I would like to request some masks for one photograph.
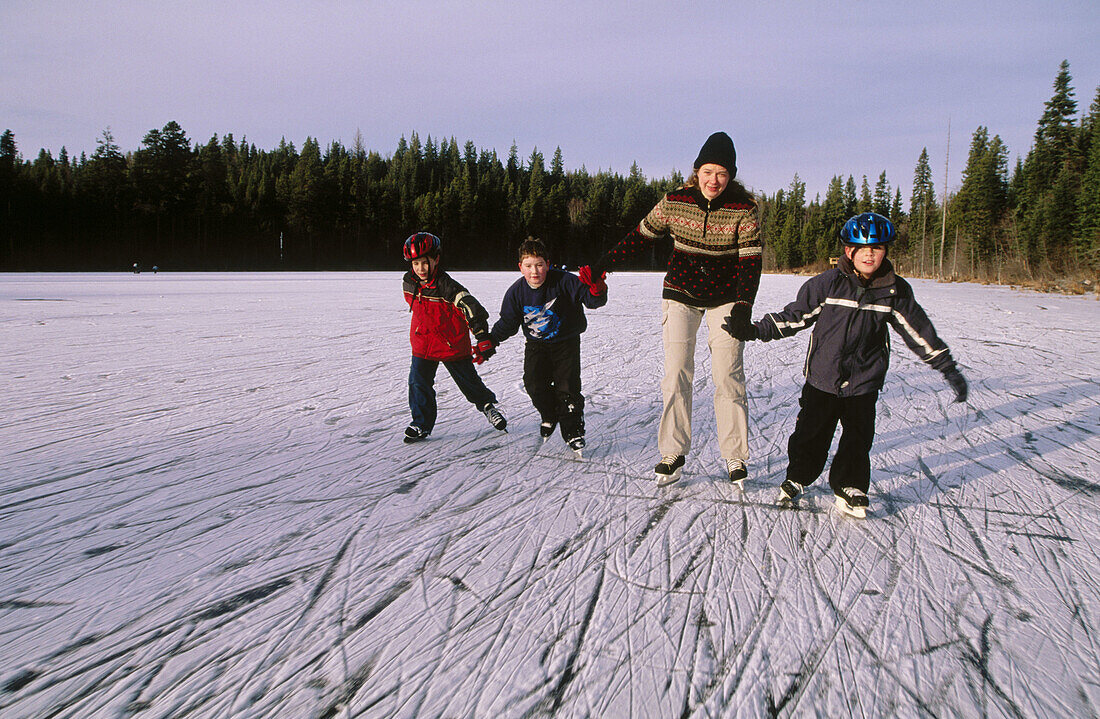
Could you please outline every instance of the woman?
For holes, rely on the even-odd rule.
[[[720,446],[729,480],[741,488],[748,471],[747,408],[743,362],[744,345],[721,328],[728,315],[736,321],[748,321],[759,285],[762,247],[755,199],[736,179],[736,151],[730,136],[718,131],[707,139],[694,163],[691,179],[682,187],[666,194],[630,233],[604,255],[590,270],[595,278],[644,251],[651,242],[670,234],[674,245],[663,284],[662,303],[662,334],[665,356],[665,374],[661,384],[664,404],[657,438],[661,459],[654,469],[659,485],[677,481],[691,445],[692,389],[696,336],[701,321],[706,320],[715,391],[714,402]]]

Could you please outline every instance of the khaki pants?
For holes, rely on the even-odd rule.
[[[687,455],[691,447],[691,421],[696,339],[700,323],[705,318],[707,326],[713,378],[715,385],[714,401],[719,447],[723,458],[748,460],[748,438],[747,405],[743,361],[744,343],[731,337],[721,326],[732,310],[732,303],[704,310],[675,301],[662,299],[662,332],[665,355],[665,373],[661,385],[664,403],[658,435],[658,448],[662,456]]]

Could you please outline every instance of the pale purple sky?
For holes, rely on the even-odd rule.
[[[726,130],[736,141],[740,179],[758,191],[771,193],[790,184],[796,171],[807,186],[808,200],[825,189],[833,174],[867,176],[872,188],[882,170],[906,202],[920,149],[928,147],[938,193],[942,190],[949,118],[951,127],[950,185],[958,185],[972,133],[981,124],[1006,141],[1011,161],[1027,153],[1061,60],[1069,60],[1079,111],[1087,111],[1100,83],[1100,1],[808,2],[670,3],[645,0],[525,2],[386,0],[291,2],[226,1],[212,2],[0,0],[0,129],[11,129],[23,158],[34,159],[40,148],[90,154],[108,125],[124,151],[138,149],[145,133],[175,119],[195,143],[228,133],[270,150],[284,137],[299,149],[307,136],[351,146],[360,131],[367,147],[389,156],[402,135],[468,141],[505,157],[514,141],[525,160],[536,147],[548,160],[560,145],[567,168],[608,169],[625,174],[635,160],[648,178],[668,176],[674,168],[687,173],[700,145],[713,130]]]

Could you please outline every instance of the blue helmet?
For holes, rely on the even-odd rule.
[[[403,250],[403,256],[406,261],[411,261],[414,259],[424,257],[438,257],[441,252],[441,241],[439,237],[433,234],[425,232],[417,232],[407,238],[404,243]]]
[[[861,245],[888,244],[896,238],[896,230],[894,224],[887,218],[874,212],[866,212],[848,219],[841,231],[841,242],[850,245]]]

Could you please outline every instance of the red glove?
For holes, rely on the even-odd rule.
[[[605,281],[606,275],[606,271],[601,271],[598,278],[593,280],[591,267],[587,265],[579,268],[578,274],[581,282],[588,286],[590,293],[595,296],[606,294],[607,290],[607,286]]]
[[[472,345],[472,359],[475,364],[481,364],[491,357],[495,352],[495,345],[491,339],[484,339]]]

